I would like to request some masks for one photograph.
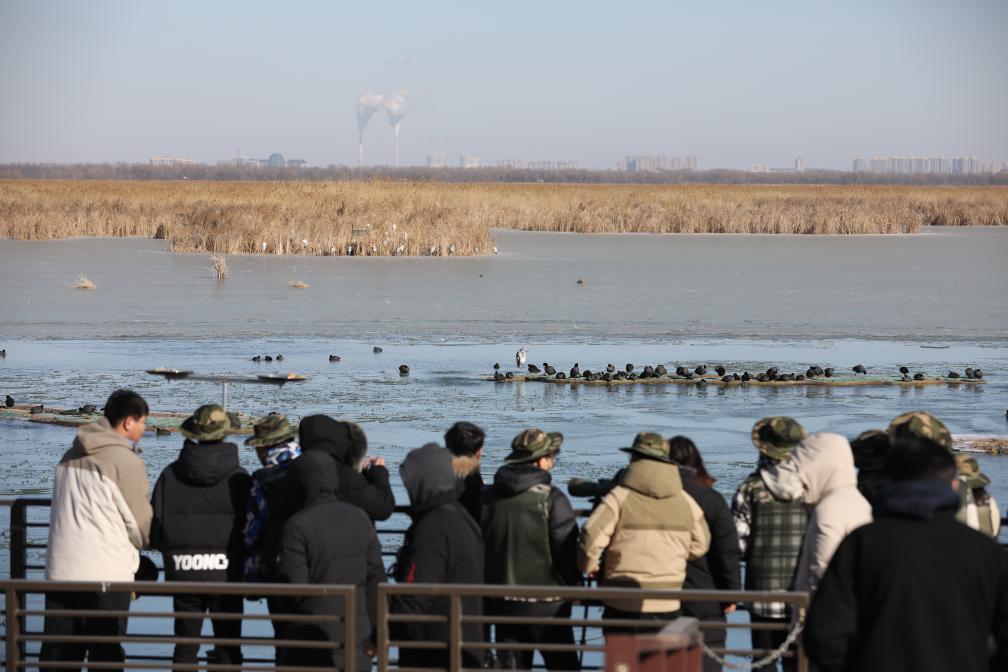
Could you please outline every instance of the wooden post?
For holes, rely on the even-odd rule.
[[[388,594],[384,589],[387,584],[379,584],[377,599],[378,603],[377,608],[377,668],[378,672],[387,672],[389,664],[388,646],[389,636],[388,618],[389,614],[388,605]],[[347,672],[353,672],[351,669]]]
[[[348,592],[344,595],[344,619],[345,630],[344,659],[344,670],[347,672],[356,672],[357,643],[356,622],[356,587],[351,587]]]
[[[461,598],[458,593],[452,592],[450,598],[449,641],[450,664],[449,668],[449,672],[459,672],[462,668],[462,649]]]
[[[21,658],[20,643],[20,637],[21,631],[19,598],[15,590],[8,588],[5,592],[7,625],[6,638],[6,671],[11,672],[17,672],[19,662]]]

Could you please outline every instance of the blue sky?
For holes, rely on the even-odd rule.
[[[986,159],[1008,160],[1008,7],[1004,0],[834,2],[789,0],[689,2],[414,2],[196,2],[3,0],[0,4],[0,161],[143,161],[154,155],[183,156],[209,162],[236,154],[262,158],[275,151],[316,164],[357,163],[356,97],[364,91],[409,90],[412,104],[400,127],[402,164],[420,164],[431,153],[478,155],[485,165],[501,159],[573,160],[588,168],[610,168],[626,154],[696,155],[702,167],[788,166],[800,155],[810,167],[847,168],[855,154],[971,154]],[[392,131],[380,112],[364,131],[368,164],[392,162]]]

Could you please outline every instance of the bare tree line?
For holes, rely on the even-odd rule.
[[[1008,184],[1008,171],[992,174],[957,175],[939,174],[897,175],[829,170],[808,170],[800,172],[760,173],[723,169],[692,171],[621,172],[613,170],[529,170],[494,167],[474,168],[431,168],[415,166],[396,168],[385,166],[358,168],[343,166],[292,168],[269,168],[216,165],[155,166],[141,163],[90,163],[68,164],[44,163],[0,163],[0,179],[137,180],[272,181],[359,181],[383,180],[409,182],[480,183],[653,184],[725,184],[758,185],[762,184],[849,185],[995,186]]]

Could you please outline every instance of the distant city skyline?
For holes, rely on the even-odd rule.
[[[998,0],[903,0],[808,3],[786,0],[770,5],[733,0],[712,4],[655,2],[513,3],[489,6],[454,1],[407,4],[384,1],[354,5],[307,0],[290,6],[251,1],[150,3],[118,0],[5,0],[0,6],[0,162],[146,162],[153,157],[184,157],[210,164],[241,151],[257,158],[278,151],[316,165],[383,165],[393,165],[397,128],[401,165],[425,165],[427,156],[479,158],[483,167],[505,161],[566,162],[588,169],[611,169],[626,156],[698,156],[703,168],[746,169],[754,163],[787,167],[801,156],[807,169],[851,170],[851,158],[867,148],[881,156],[927,155],[1008,158],[1007,88],[1008,52],[1002,46],[1008,25],[1008,3]]]

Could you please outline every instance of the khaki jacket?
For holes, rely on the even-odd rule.
[[[599,572],[599,585],[610,587],[637,587],[653,589],[681,589],[685,578],[687,561],[705,555],[710,545],[710,532],[700,507],[683,489],[677,465],[648,459],[633,461],[617,486],[605,496],[585,525],[580,539],[578,559],[580,570],[585,573]],[[671,612],[681,608],[678,600],[650,600],[612,600],[605,603],[616,609],[631,612]],[[600,571],[600,560],[604,550],[605,558]]]

